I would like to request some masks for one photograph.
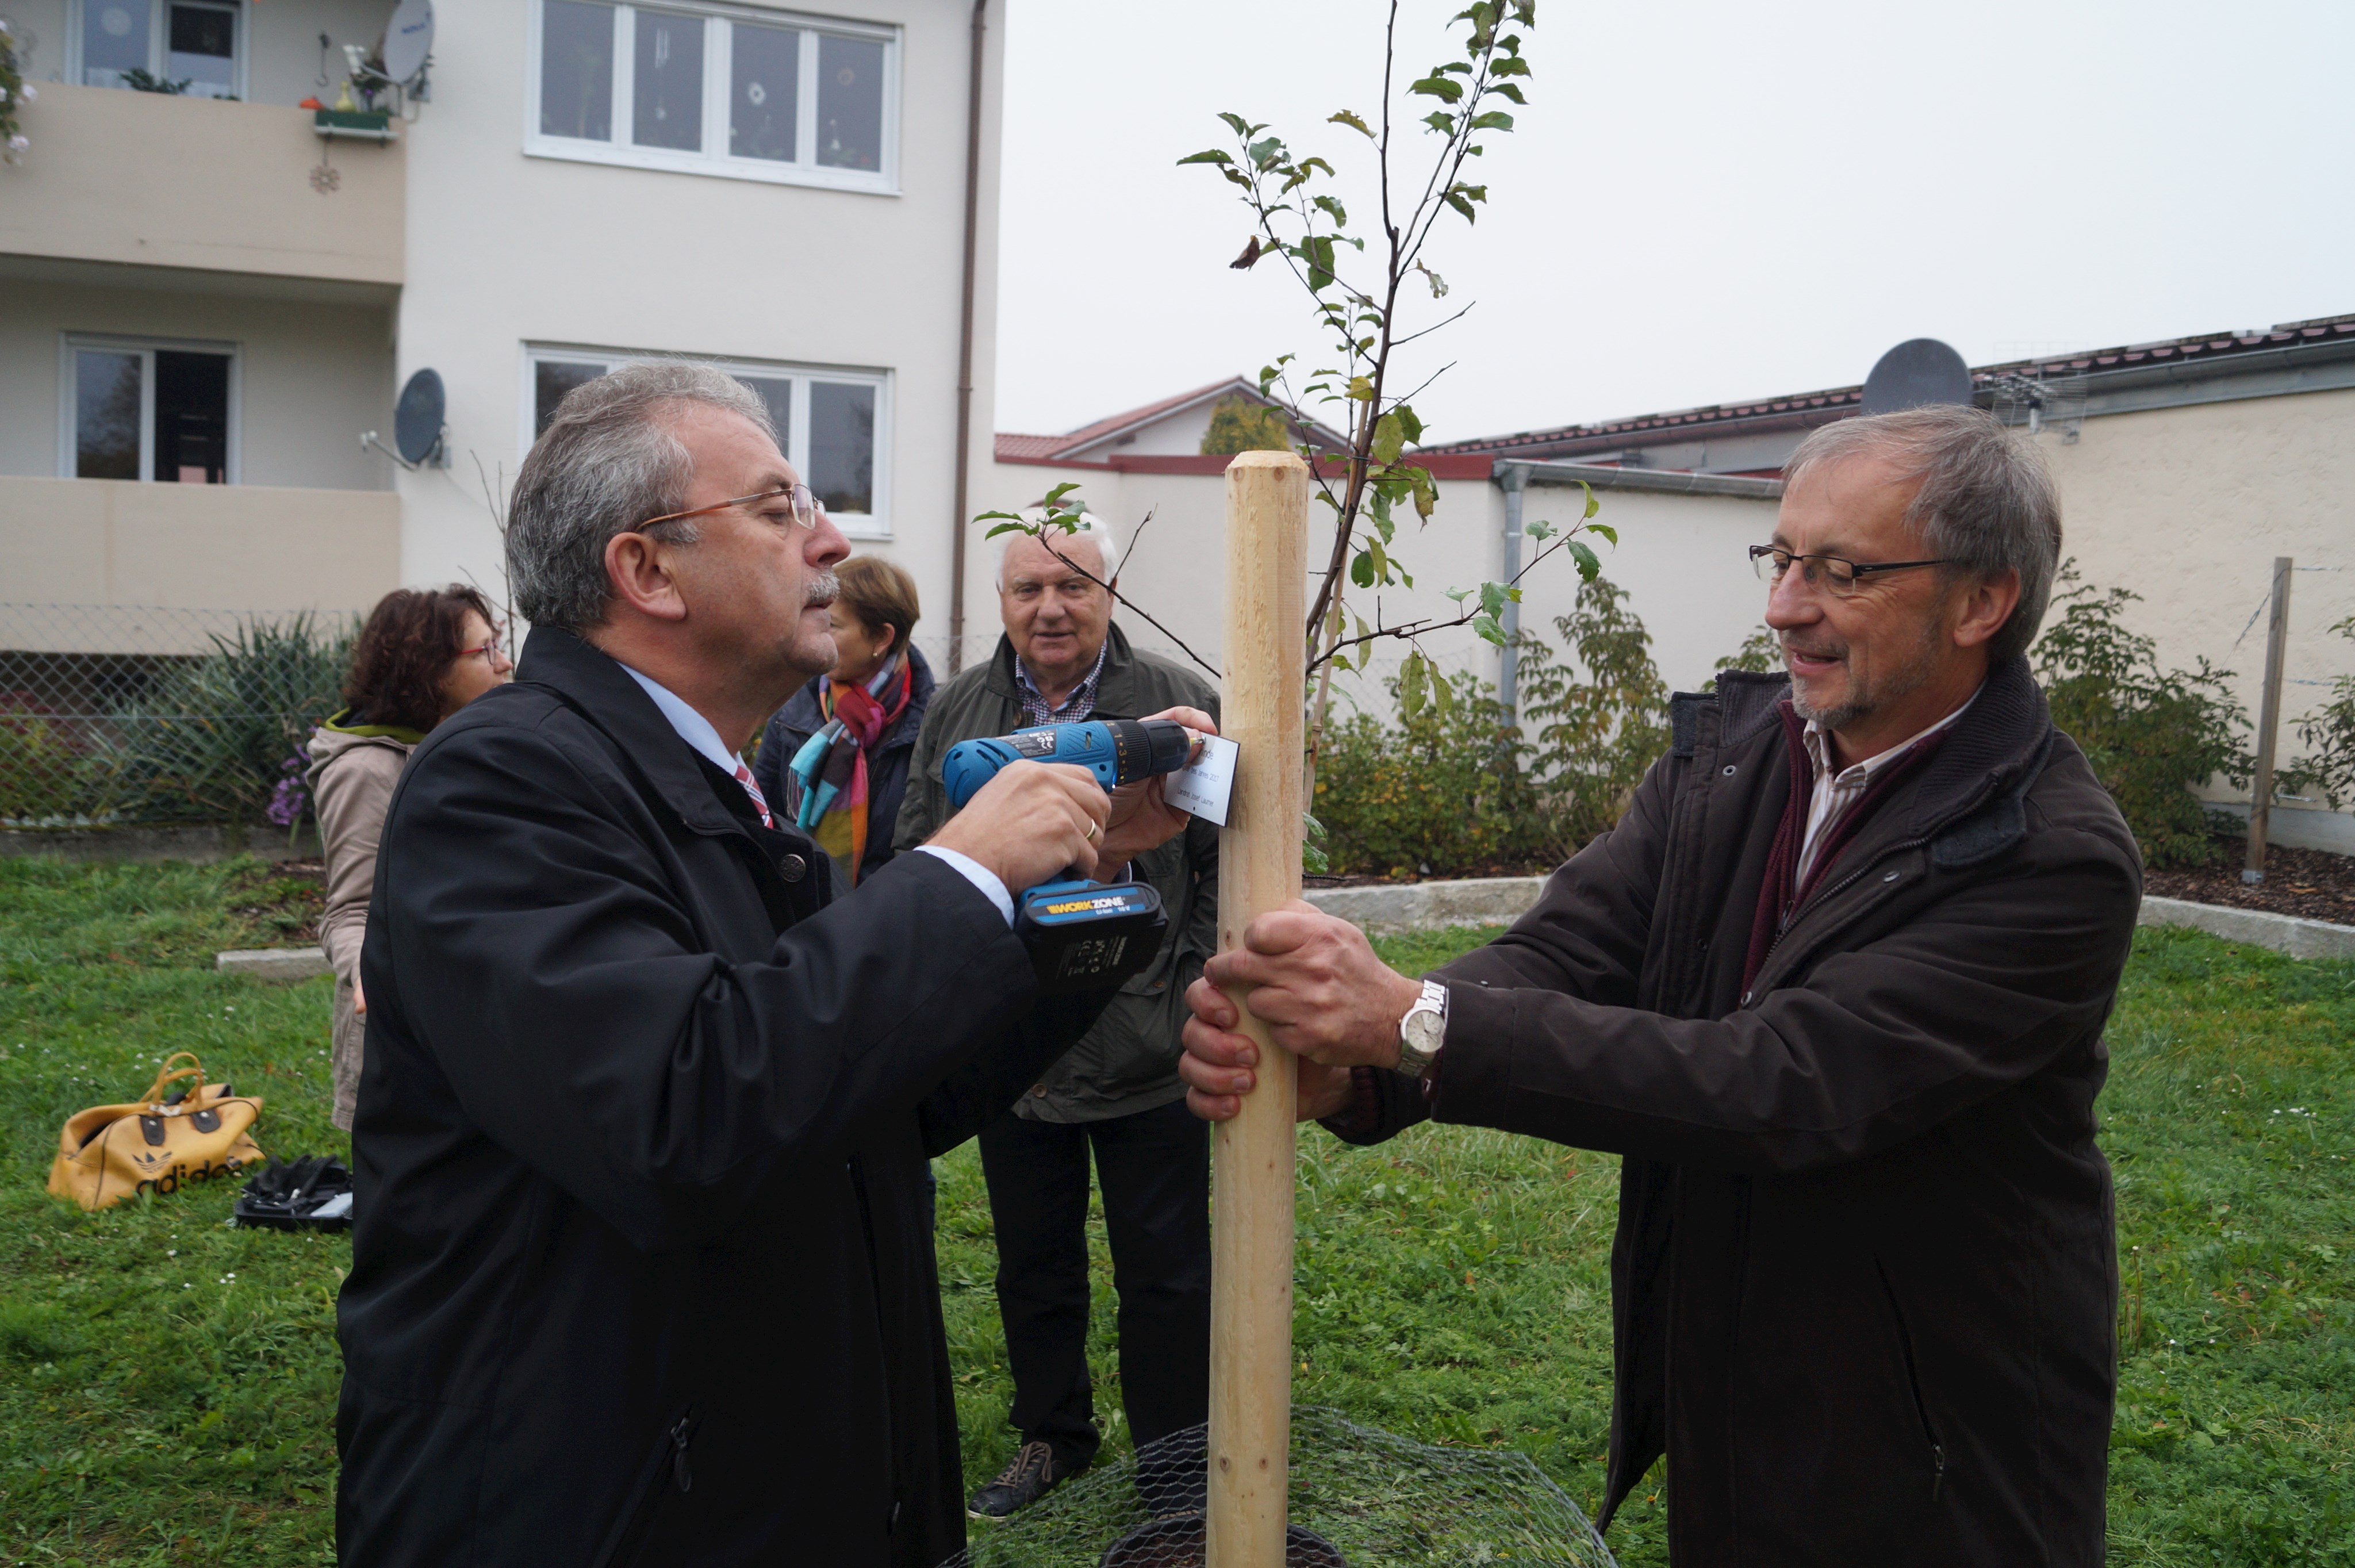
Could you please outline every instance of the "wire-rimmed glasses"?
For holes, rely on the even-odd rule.
[[[1843,597],[1854,592],[1862,578],[1874,573],[1957,563],[1950,559],[1874,563],[1860,563],[1828,554],[1801,554],[1773,545],[1753,545],[1748,551],[1754,571],[1761,581],[1771,585],[1778,583],[1795,562],[1800,563],[1805,582]]]
[[[785,498],[784,516],[776,515],[782,509],[774,507],[762,509],[754,515],[780,527],[789,521],[814,531],[820,512],[815,496],[806,485],[796,483],[647,520],[636,526],[640,531],[665,523],[775,498]]]

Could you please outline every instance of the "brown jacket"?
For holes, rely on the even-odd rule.
[[[364,1046],[365,1020],[355,1012],[353,987],[357,979],[382,827],[395,784],[420,736],[411,731],[362,723],[343,727],[350,716],[340,713],[315,729],[306,749],[314,760],[307,775],[320,827],[325,865],[325,910],[319,923],[321,944],[337,978],[332,1025],[333,1124],[346,1132],[351,1129]]]
[[[1653,767],[1623,822],[1557,870],[1539,905],[1497,941],[1445,967],[1452,1012],[1431,1106],[1411,1080],[1370,1074],[1382,1135],[1425,1115],[1625,1155],[1613,1268],[1615,1382],[1606,1520],[1664,1450],[1671,1456],[1669,1545],[1678,1564],[2099,1564],[2104,1557],[2105,1459],[2115,1376],[2115,1261],[2111,1186],[2093,1110],[2108,1065],[2103,1038],[2139,905],[2140,864],[2126,826],[2019,660],[1998,667],[1933,756],[1885,798],[1784,929],[1746,991],[1742,974],[1762,878],[1791,786],[1779,677],[1725,674],[1718,695],[1675,699],[1672,752]]]

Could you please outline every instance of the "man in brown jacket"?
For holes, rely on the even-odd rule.
[[[1652,768],[1622,821],[1556,871],[1538,905],[1499,939],[1418,982],[1387,970],[1355,928],[1301,905],[1259,919],[1193,989],[1184,1069],[1198,1115],[1231,1116],[1256,1058],[1219,985],[1254,987],[1247,1005],[1302,1061],[1301,1110],[1350,1142],[1373,1143],[1422,1118],[1496,1127],[1625,1156],[1614,1270],[1614,1405],[1604,1522],[1665,1451],[1676,1564],[2097,1564],[2103,1560],[2106,1447],[2115,1385],[2115,1262],[2110,1172],[2094,1140],[2109,1014],[2139,903],[2139,856],[2116,807],[2051,715],[2022,656],[2046,605],[2061,543],[2057,496],[2037,453],[1970,408],[1929,408],[1826,426],[1795,453],[1773,545],[1755,548],[1787,674],[1721,677],[1718,693],[1674,699],[1671,752]]]

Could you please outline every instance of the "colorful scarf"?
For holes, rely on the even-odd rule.
[[[802,786],[796,826],[812,836],[843,872],[847,886],[855,886],[868,839],[869,773],[868,753],[906,710],[912,697],[912,664],[902,656],[868,685],[847,684],[828,677],[819,700],[827,721],[799,749],[788,766]]]

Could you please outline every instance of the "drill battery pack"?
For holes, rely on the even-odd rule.
[[[1042,996],[1114,989],[1147,966],[1156,955],[1167,922],[1159,894],[1149,885],[1137,881],[1106,884],[1072,880],[1042,885],[1026,891],[1018,901],[1015,930],[1029,947]]]

